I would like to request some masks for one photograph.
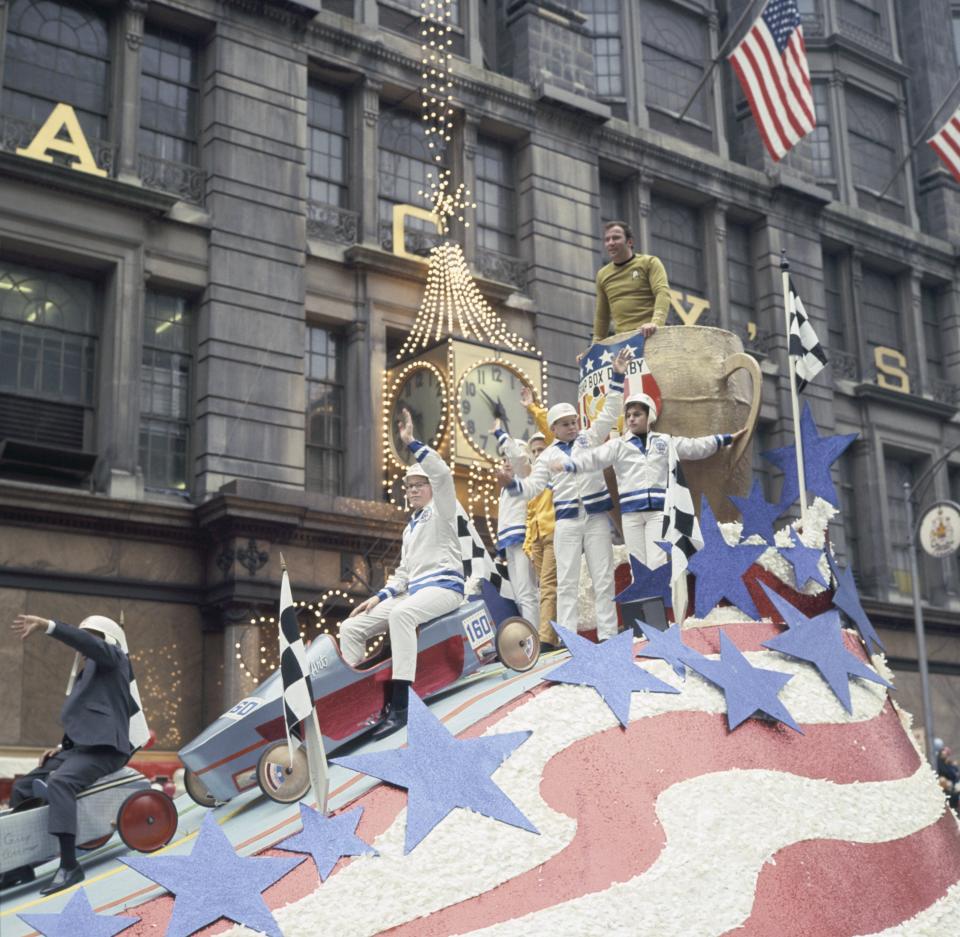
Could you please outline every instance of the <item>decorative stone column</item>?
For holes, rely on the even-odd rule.
[[[5,52],[8,17],[8,5],[7,0],[0,0],[0,85],[1,87],[4,73]]]
[[[362,119],[356,122],[357,132],[355,136],[357,142],[352,187],[361,193],[357,203],[361,213],[361,238],[363,242],[379,245],[378,218],[378,186],[370,183],[378,178],[378,140],[379,100],[382,83],[365,76],[359,96],[360,114]]]
[[[224,664],[222,712],[226,710],[240,700],[255,693],[260,676],[261,642],[261,629],[259,624],[251,624],[251,619],[255,617],[254,609],[245,605],[230,605],[222,611]]]
[[[651,192],[653,177],[644,171],[637,176],[636,189],[637,203],[639,207],[639,215],[636,234],[639,241],[635,241],[635,247],[638,247],[640,253],[655,253],[654,246],[651,240],[650,222],[649,218],[651,210]]]
[[[847,78],[846,74],[836,70],[829,79],[829,105],[834,121],[835,136],[833,150],[836,161],[835,171],[838,185],[838,196],[841,201],[845,200],[854,205],[853,173],[849,146],[845,144],[848,139],[848,125],[844,90]]]
[[[378,500],[380,496],[377,474],[379,463],[371,459],[371,436],[377,437],[379,433],[379,419],[374,416],[371,391],[371,362],[373,354],[368,323],[364,321],[354,321],[347,329],[345,397],[347,402],[347,418],[345,422],[344,445],[344,477],[349,480],[349,489],[343,492],[346,496],[371,500]]]
[[[478,142],[479,119],[467,113],[463,121],[460,139],[463,159],[454,159],[457,165],[462,166],[463,182],[470,192],[472,201],[477,199],[476,155]],[[476,257],[477,233],[477,213],[471,209],[466,216],[470,222],[470,226],[463,229],[461,239],[468,262],[474,262]],[[450,224],[458,226],[456,219],[452,219]],[[457,148],[455,146],[454,151],[455,157]]]
[[[726,124],[725,101],[723,91],[723,68],[718,67],[713,69],[712,75],[709,81],[711,100],[713,129],[715,144],[715,150],[720,157],[725,159],[729,158],[729,148],[726,130]],[[711,61],[716,57],[719,48],[720,40],[719,18],[716,12],[712,12],[707,15],[708,31],[708,44]]]
[[[710,324],[727,330],[731,330],[730,304],[726,234],[728,204],[719,200],[714,203],[713,211],[706,214],[707,230],[707,245],[713,245],[713,249],[706,252],[708,296],[711,302],[711,311],[708,315]]]
[[[144,18],[148,5],[147,0],[126,0],[122,15],[121,29],[124,41],[119,44],[118,66],[121,77],[119,87],[121,96],[118,107],[119,119],[119,177],[120,181],[135,182],[139,180],[138,159],[139,143],[141,50],[144,36]]]

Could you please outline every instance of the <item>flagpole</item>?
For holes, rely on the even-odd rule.
[[[932,114],[908,149],[893,175],[880,192],[877,198],[882,198],[894,183],[912,156],[914,150],[926,136],[930,128],[945,106],[960,86],[960,77],[959,75],[938,107]]]
[[[311,716],[303,722],[309,775],[318,812],[326,816],[329,785],[329,771],[315,706],[311,710]],[[287,568],[282,552],[280,556],[282,576],[287,576]],[[306,678],[310,679],[309,672]]]
[[[755,6],[757,0],[750,1],[737,21],[727,34],[727,38],[721,44],[716,55],[688,99],[684,107],[675,120],[679,122],[685,115],[696,98],[711,76],[716,66],[725,54],[730,38],[737,35],[740,27]]]
[[[789,349],[791,329],[791,314],[789,265],[785,249],[782,249],[780,266],[784,299],[786,336],[787,340],[787,356],[790,384],[791,404],[792,410],[801,512],[801,527],[805,526],[805,516],[807,511],[805,477],[802,444],[802,436],[800,430],[799,403],[796,381],[795,363]]]

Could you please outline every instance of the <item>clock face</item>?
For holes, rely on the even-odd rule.
[[[393,393],[390,405],[392,456],[402,465],[409,465],[414,461],[413,456],[400,439],[397,427],[403,408],[408,409],[412,417],[415,438],[436,449],[443,430],[446,390],[442,377],[434,366],[426,363],[412,367],[403,377]]]
[[[480,453],[495,461],[498,457],[496,438],[492,431],[494,420],[500,418],[503,429],[511,436],[524,442],[538,430],[534,418],[520,401],[521,387],[531,387],[530,381],[510,366],[501,362],[487,362],[479,364],[464,375],[458,387],[457,410],[461,429],[472,446]]]

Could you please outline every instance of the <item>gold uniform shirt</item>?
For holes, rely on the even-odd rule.
[[[604,340],[609,334],[611,317],[615,334],[634,330],[650,322],[659,327],[664,325],[670,305],[670,289],[665,269],[658,257],[635,254],[631,259],[619,265],[612,262],[601,268],[596,277],[596,306],[592,341]]]

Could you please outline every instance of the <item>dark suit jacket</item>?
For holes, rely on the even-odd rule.
[[[128,657],[119,647],[110,644],[91,632],[57,621],[50,636],[78,651],[87,658],[84,666],[62,708],[60,719],[66,735],[77,746],[109,746],[126,755],[132,754],[129,736],[129,719],[136,708],[129,690],[132,672]]]

